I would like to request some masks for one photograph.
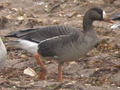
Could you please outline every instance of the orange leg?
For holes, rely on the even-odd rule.
[[[35,57],[38,63],[42,68],[42,71],[38,77],[39,79],[44,80],[45,80],[45,76],[47,75],[47,70],[44,64],[40,61],[39,56],[41,56],[37,53],[36,52]]]
[[[59,77],[59,81],[62,82],[63,81],[62,76],[62,66],[60,65],[58,65]]]

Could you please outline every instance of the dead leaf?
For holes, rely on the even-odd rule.
[[[36,73],[32,68],[28,67],[28,68],[24,70],[24,74],[26,74],[33,77],[34,76],[36,76]]]

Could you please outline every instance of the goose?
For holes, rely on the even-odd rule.
[[[42,69],[40,74],[39,75],[39,79],[44,80],[45,80],[47,73],[47,69],[45,65],[44,65],[42,61],[45,60],[49,60],[53,59],[57,61],[58,63],[59,82],[61,82],[63,81],[62,74],[62,65],[64,62],[68,62],[79,59],[81,57],[88,53],[90,50],[94,48],[98,41],[98,38],[95,30],[94,29],[93,23],[95,20],[100,21],[105,21],[111,23],[113,23],[113,21],[109,19],[104,10],[101,9],[97,7],[95,7],[90,9],[86,12],[86,13],[83,18],[83,30],[67,25],[53,25],[39,28],[35,29],[30,29],[15,31],[10,32],[6,37],[11,37],[20,38],[21,40],[25,40],[29,41],[29,45],[28,43],[29,47],[30,45],[30,42],[34,42],[34,44],[31,44],[32,45],[34,46],[34,49],[37,45],[37,49],[36,47],[34,54],[35,58]],[[24,48],[23,44],[22,47],[20,48]],[[35,43],[37,44],[36,46]]]
[[[3,68],[6,62],[6,60],[7,52],[4,44],[0,36],[0,70]]]
[[[110,17],[114,18],[111,20],[120,20],[120,13],[115,13],[117,14],[114,14]],[[111,29],[115,29],[119,27],[120,26],[120,22],[117,23],[111,26]]]

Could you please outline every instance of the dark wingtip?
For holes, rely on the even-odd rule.
[[[11,32],[7,35],[4,37],[16,37],[17,39],[17,34],[18,32],[17,31],[13,31]]]
[[[120,16],[119,18],[115,18],[111,19],[115,21],[116,20],[120,20]]]
[[[7,35],[4,37],[16,37],[16,35]]]

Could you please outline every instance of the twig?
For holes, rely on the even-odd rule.
[[[49,13],[54,9],[64,3],[65,1],[64,2],[60,2],[56,4],[50,8]]]
[[[53,90],[57,90],[61,88],[61,86],[65,83],[61,83],[57,85],[56,85]]]

